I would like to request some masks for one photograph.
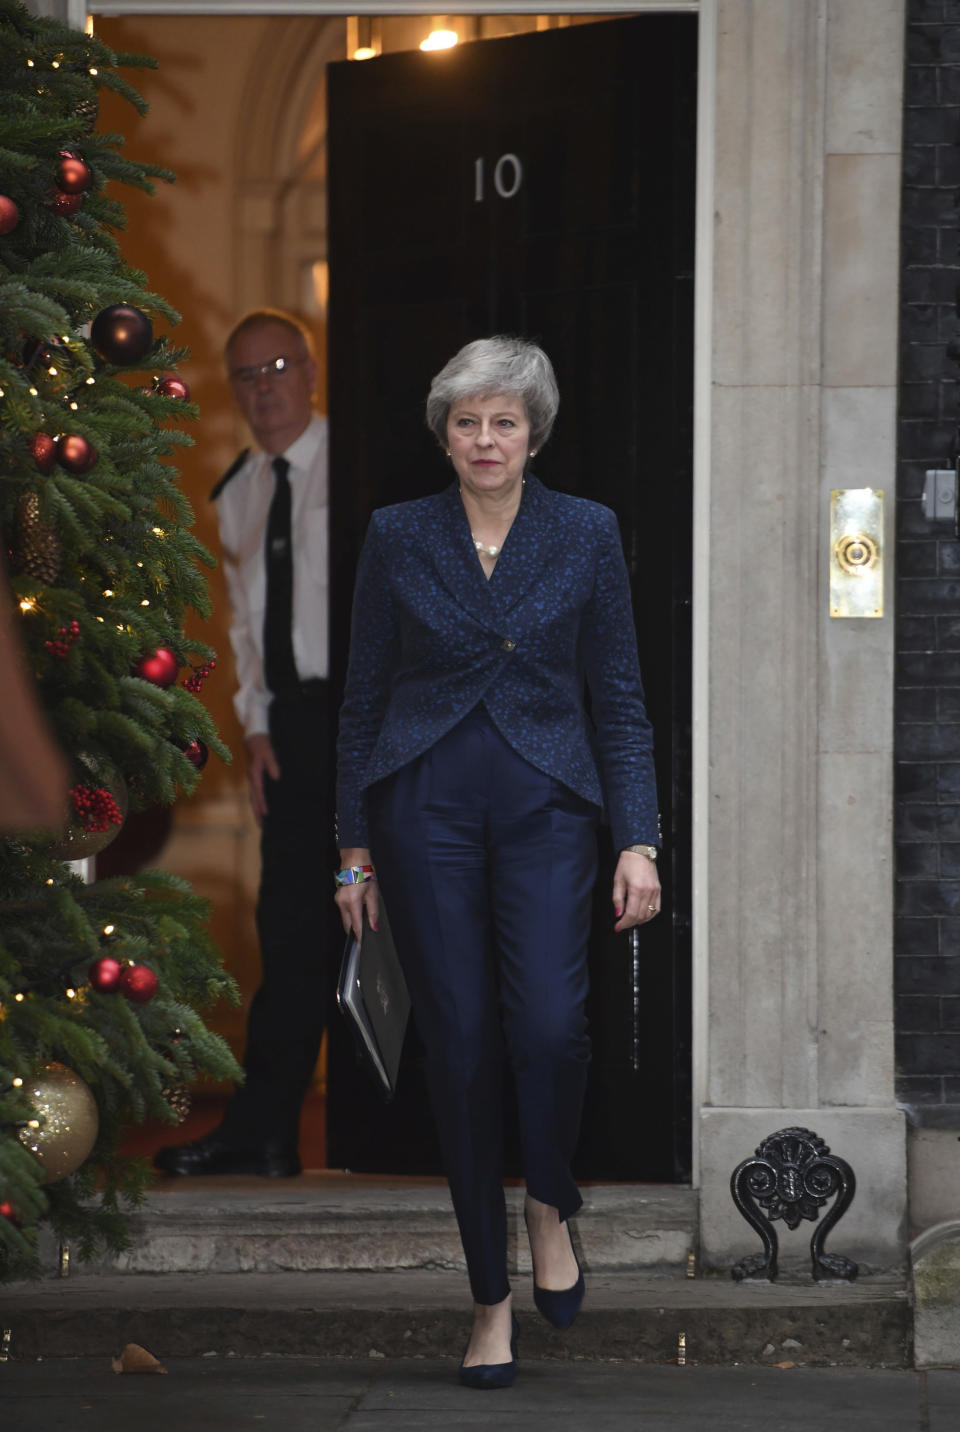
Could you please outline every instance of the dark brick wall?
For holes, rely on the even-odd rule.
[[[952,466],[957,450],[958,368],[947,353],[960,331],[960,222],[957,217],[960,173],[960,0],[908,0],[903,166],[897,570],[896,747],[896,892],[895,975],[898,1095],[922,1123],[960,1127],[960,547],[949,528],[925,521],[920,502],[925,468]]]

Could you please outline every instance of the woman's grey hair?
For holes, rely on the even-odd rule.
[[[458,351],[432,380],[426,406],[426,421],[442,447],[447,448],[447,420],[450,407],[457,401],[474,397],[490,397],[503,394],[522,400],[531,428],[530,441],[533,448],[540,448],[549,438],[559,405],[559,395],[553,368],[547,355],[534,343],[514,337],[495,336],[470,342]]]

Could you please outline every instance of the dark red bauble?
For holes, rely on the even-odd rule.
[[[82,475],[90,471],[97,461],[99,455],[97,450],[89,440],[78,434],[64,434],[57,441],[57,461],[67,471],[75,475]]]
[[[91,340],[98,353],[108,362],[119,365],[132,365],[143,359],[153,345],[153,330],[151,321],[142,311],[132,305],[116,304],[101,310],[94,319],[91,328]]]
[[[8,196],[0,195],[0,235],[8,235],[19,223],[20,215],[17,205]]]
[[[180,667],[180,663],[172,652],[165,648],[159,648],[154,652],[141,658],[134,667],[134,673],[160,687],[167,687],[175,683]]]
[[[203,770],[209,758],[209,750],[205,743],[198,738],[193,738],[183,749],[184,755],[196,769]]]
[[[188,386],[180,377],[173,375],[169,375],[162,378],[156,385],[156,392],[164,397],[175,398],[188,402],[191,394]]]
[[[8,1200],[4,1200],[0,1205],[0,1216],[15,1226],[19,1227],[20,1223],[15,1211],[13,1204]]]
[[[57,214],[63,217],[69,217],[76,213],[82,206],[84,198],[83,193],[65,193],[58,190],[55,194],[52,203],[52,207]]]
[[[103,956],[94,961],[91,965],[88,973],[91,986],[101,992],[114,992],[118,987],[124,967],[118,960],[108,956]]]
[[[39,432],[30,441],[30,449],[35,465],[39,472],[47,474],[51,471],[57,460],[58,451],[56,440],[46,433]]]
[[[88,165],[78,156],[67,151],[61,151],[55,182],[57,189],[66,194],[82,194],[88,190],[92,181],[92,174]]]
[[[126,965],[121,972],[118,986],[121,993],[130,1001],[136,1003],[145,1003],[150,1001],[158,990],[159,982],[155,972],[146,965]]]

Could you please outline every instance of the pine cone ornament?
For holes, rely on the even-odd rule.
[[[164,1086],[161,1092],[163,1097],[175,1115],[179,1123],[183,1122],[191,1111],[192,1103],[192,1098],[190,1090],[187,1085],[180,1081],[176,1081]]]
[[[47,584],[54,583],[60,571],[62,558],[62,545],[54,530],[40,520],[38,494],[26,493],[19,500],[17,506],[16,537],[12,554],[12,561],[15,571],[26,574]]]

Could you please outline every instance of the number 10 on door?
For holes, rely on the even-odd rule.
[[[493,171],[493,184],[497,195],[503,199],[512,199],[519,191],[523,181],[523,168],[519,157],[513,153],[505,153],[498,158]],[[474,160],[474,192],[475,202],[480,203],[485,201],[485,161],[481,156]]]

